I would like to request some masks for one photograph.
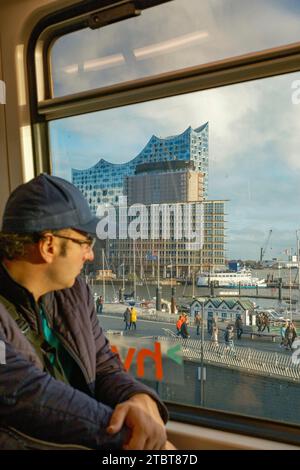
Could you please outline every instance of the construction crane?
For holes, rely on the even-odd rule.
[[[263,259],[269,243],[272,233],[272,229],[270,229],[268,235],[268,236],[265,243],[263,247],[261,247],[260,252],[260,264],[262,264]]]

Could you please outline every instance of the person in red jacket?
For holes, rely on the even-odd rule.
[[[178,336],[182,335],[181,334],[181,327],[184,320],[184,315],[180,314],[178,319],[176,323],[177,335]]]
[[[183,317],[183,319],[180,332],[182,337],[182,338],[186,339],[190,337],[189,331],[188,330],[189,318],[187,314],[186,313]]]

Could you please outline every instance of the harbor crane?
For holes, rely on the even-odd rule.
[[[265,243],[263,247],[261,247],[260,252],[260,264],[262,264],[263,259],[269,243],[272,233],[272,229],[270,229],[268,235],[268,236]]]

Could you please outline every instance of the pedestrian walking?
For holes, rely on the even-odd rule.
[[[201,318],[199,313],[197,312],[195,316],[194,322],[196,327],[196,334],[198,335],[200,334]]]
[[[131,311],[129,307],[127,307],[125,311],[123,316],[125,324],[125,326],[124,330],[127,331],[125,330],[130,330],[130,325],[131,327],[130,323]]]
[[[233,354],[234,356],[236,355],[234,345],[234,330],[232,325],[228,325],[226,328],[224,336],[225,342],[226,350]]]
[[[97,308],[97,312],[98,314],[102,314],[103,312],[103,308],[104,300],[102,295],[100,295],[97,299],[96,304]]]
[[[131,308],[130,319],[130,329],[132,329],[136,330],[137,315],[137,311],[135,307],[134,306]]]
[[[189,319],[187,315],[184,315],[183,321],[181,327],[180,333],[181,333],[182,338],[186,339],[190,337],[188,329]]]
[[[212,329],[211,342],[215,345],[217,346],[218,344],[218,327],[215,323],[215,325],[213,325]]]
[[[285,335],[287,327],[288,327],[288,321],[285,322],[285,323],[281,325],[280,330],[281,341],[280,344],[280,348],[287,346],[285,345],[287,344]]]
[[[292,350],[292,345],[294,341],[297,336],[296,330],[294,325],[291,321],[289,322],[285,332],[285,336],[286,344],[285,346],[288,351],[288,349]]]
[[[241,315],[237,315],[237,317],[235,323],[236,332],[237,336],[237,340],[240,340],[242,336],[243,330],[243,321],[241,317]]]
[[[181,334],[181,327],[184,319],[184,315],[180,314],[178,319],[176,323],[177,335],[178,336],[182,335]]]

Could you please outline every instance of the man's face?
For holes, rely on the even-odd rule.
[[[56,290],[72,287],[75,281],[75,279],[80,273],[86,261],[93,261],[94,257],[93,249],[90,245],[90,238],[87,234],[70,229],[63,229],[56,234],[52,234],[53,238],[53,244],[55,255],[52,263],[49,267],[49,275],[53,284],[57,286],[55,289]]]

